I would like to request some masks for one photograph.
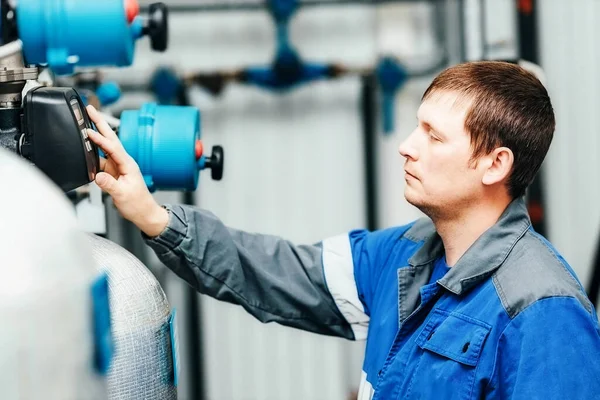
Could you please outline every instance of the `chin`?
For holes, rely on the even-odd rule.
[[[406,201],[410,204],[418,208],[425,205],[425,203],[422,198],[421,198],[417,195],[411,190],[407,188],[404,192],[404,196]]]
[[[419,203],[423,201],[423,194],[421,190],[417,190],[409,185],[404,186],[404,196],[407,201],[411,204],[416,205],[415,203]]]
[[[415,207],[419,210],[424,214],[433,219],[434,218],[439,215],[439,210],[435,205],[423,198],[415,195],[414,193],[410,193],[409,191],[405,191],[405,198],[408,203]]]

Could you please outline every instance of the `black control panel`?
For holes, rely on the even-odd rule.
[[[88,138],[87,129],[91,129],[92,125],[80,96],[73,88],[51,87],[39,87],[29,91],[23,101],[22,137],[19,142],[19,153],[30,160],[52,180],[66,192],[93,181],[99,170],[99,154],[97,146]]]

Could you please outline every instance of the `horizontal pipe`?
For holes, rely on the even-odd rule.
[[[204,4],[188,4],[184,3],[176,4],[166,3],[169,11],[175,13],[198,12],[244,11],[250,11],[263,10],[267,8],[267,2],[257,2],[220,3]],[[441,0],[306,0],[298,2],[301,7],[327,6],[350,5],[377,5],[391,3],[433,3]],[[149,8],[149,4],[142,4],[139,9],[143,12],[148,12]]]

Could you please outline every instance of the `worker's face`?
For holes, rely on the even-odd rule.
[[[455,212],[459,212],[473,204],[482,193],[481,173],[473,165],[471,161],[472,150],[469,134],[465,131],[464,124],[469,102],[463,99],[458,100],[457,94],[450,92],[435,93],[421,104],[417,114],[418,126],[399,147],[399,152],[405,159],[405,196],[408,202],[414,205],[432,218],[450,216]]]

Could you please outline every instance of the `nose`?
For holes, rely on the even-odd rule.
[[[416,161],[418,158],[418,152],[412,140],[414,135],[414,131],[409,137],[404,140],[399,146],[398,151],[401,156],[412,161]]]

